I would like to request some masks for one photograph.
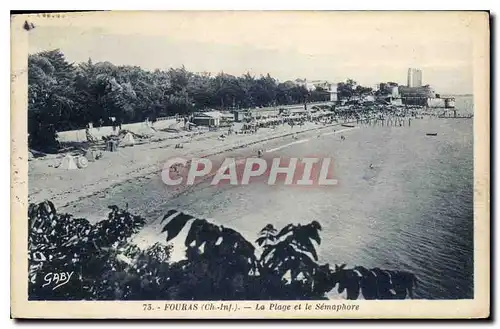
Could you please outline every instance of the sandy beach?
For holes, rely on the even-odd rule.
[[[161,220],[168,211],[174,209],[237,230],[249,241],[255,241],[261,228],[270,223],[280,229],[291,223],[305,225],[316,219],[322,226],[321,237],[322,241],[318,248],[319,260],[332,265],[337,264],[407,270],[416,273],[420,280],[417,292],[418,298],[429,299],[449,298],[453,296],[469,297],[473,292],[472,284],[471,249],[472,202],[471,194],[472,176],[471,147],[472,143],[471,122],[466,120],[447,120],[427,118],[413,121],[411,127],[361,126],[341,133],[347,138],[343,141],[332,129],[302,135],[299,140],[308,140],[301,144],[287,139],[264,145],[266,150],[271,150],[270,156],[283,158],[312,156],[333,158],[335,178],[339,180],[338,186],[316,188],[293,186],[254,184],[246,186],[211,186],[207,183],[171,200],[166,197],[167,190],[159,177],[142,181],[136,191],[145,191],[135,194],[126,186],[111,199],[84,200],[87,208],[104,209],[108,203],[129,201],[129,206],[137,213],[146,217],[150,222],[132,241],[144,247],[158,241],[165,242],[166,234],[161,232]],[[186,228],[173,241],[173,260],[184,259],[184,240],[187,233]],[[438,136],[426,136],[429,131],[436,131]]]
[[[201,134],[181,134],[157,132],[152,137],[133,146],[120,148],[118,152],[103,152],[103,157],[94,162],[90,162],[86,168],[71,170],[55,168],[64,154],[54,155],[36,159],[29,162],[29,202],[41,202],[45,200],[52,200],[61,211],[83,213],[89,220],[93,217],[93,212],[97,210],[100,214],[107,213],[107,209],[101,210],[90,208],[80,209],[79,202],[87,198],[106,198],[106,195],[114,195],[120,187],[128,183],[139,184],[141,180],[150,178],[157,175],[162,169],[167,159],[178,156],[191,157],[201,157],[212,156],[236,149],[249,153],[254,152],[265,143],[272,142],[280,143],[287,138],[290,139],[292,134],[313,133],[317,130],[333,129],[340,124],[327,126],[310,122],[306,122],[303,126],[296,126],[292,128],[287,125],[280,125],[274,129],[262,128],[255,134],[233,134],[222,140],[217,139],[225,131],[205,132]],[[175,144],[183,144],[183,148],[176,149]]]
[[[444,172],[450,174],[455,171],[438,169],[451,157],[463,157],[471,136],[466,121],[427,117],[423,119],[413,119],[411,125],[371,123],[351,121],[345,126],[339,123],[328,125],[307,122],[302,126],[281,125],[274,129],[262,128],[255,134],[231,135],[222,140],[218,138],[223,131],[211,132],[177,138],[166,138],[168,134],[161,132],[146,141],[141,141],[134,146],[119,148],[119,152],[103,152],[103,157],[82,169],[64,170],[50,166],[57,160],[53,157],[30,161],[30,201],[52,200],[60,213],[68,213],[95,223],[106,218],[109,211],[108,206],[116,205],[146,219],[148,223],[140,232],[132,237],[131,242],[141,248],[147,248],[157,242],[165,242],[161,220],[168,211],[174,209],[235,229],[250,241],[255,241],[259,229],[272,222],[278,229],[290,223],[306,224],[316,218],[324,228],[321,235],[324,242],[317,248],[321,259],[331,264],[378,266],[416,271],[424,279],[423,286],[419,292],[420,298],[437,298],[457,293],[454,285],[439,294],[430,293],[435,287],[446,284],[441,276],[436,278],[425,270],[419,271],[429,225],[434,225],[435,232],[448,236],[450,221],[437,224],[435,216],[447,219],[450,215],[445,210],[436,212],[430,204],[436,195],[441,195],[442,183]],[[270,156],[283,158],[315,156],[333,158],[335,170],[340,182],[339,187],[304,190],[300,187],[266,186],[251,184],[247,187],[211,186],[206,182],[189,188],[168,186],[162,181],[161,172],[167,159],[174,157],[206,157],[218,164],[226,157],[241,159],[256,156],[259,149]],[[173,247],[171,261],[178,261],[185,258],[184,241],[190,226],[186,226],[171,243]],[[449,264],[467,259],[469,254],[465,253],[444,263],[439,256],[430,261],[446,273],[450,271]],[[469,276],[457,278],[457,286],[465,289],[463,295],[470,293]],[[462,209],[455,224],[467,228],[467,209]],[[454,246],[460,245],[461,234],[452,237]],[[346,298],[332,291],[327,296],[332,299]],[[393,249],[379,249],[381,240]],[[438,132],[438,136],[426,136],[429,131]],[[180,142],[184,148],[174,148]],[[440,253],[447,253],[436,246]]]

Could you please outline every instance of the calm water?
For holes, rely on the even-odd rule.
[[[411,127],[366,127],[346,133],[347,141],[341,142],[338,135],[325,136],[275,152],[275,156],[298,157],[311,155],[332,157],[339,186],[312,188],[252,184],[245,186],[204,187],[161,206],[157,211],[158,217],[171,208],[179,208],[200,216],[204,216],[240,231],[249,239],[254,240],[261,228],[270,223],[280,228],[289,223],[306,223],[317,219],[322,225],[322,243],[319,248],[320,261],[332,264],[342,264],[409,270],[417,274],[420,282],[416,292],[417,298],[442,299],[473,298],[473,121],[464,119],[425,119],[412,121]],[[457,109],[472,112],[471,99],[461,98],[457,100]],[[436,137],[425,136],[426,132],[438,132]],[[367,168],[371,162],[375,169]]]

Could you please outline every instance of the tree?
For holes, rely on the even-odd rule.
[[[86,219],[75,218],[67,214],[58,214],[52,202],[47,201],[39,204],[30,204],[28,211],[28,217],[29,233],[28,237],[29,263],[29,293],[30,299],[40,299],[45,300],[56,299],[68,299],[72,300],[109,298],[102,290],[115,287],[106,286],[107,282],[101,279],[105,273],[126,269],[116,258],[119,247],[124,245],[129,237],[143,227],[146,222],[141,218],[122,211],[113,205],[107,219],[92,226]],[[72,271],[77,278],[60,288],[56,289],[52,286],[43,285],[48,273],[68,273]]]
[[[234,108],[246,108],[295,104],[303,104],[309,101],[325,101],[330,99],[329,92],[319,88],[310,92],[303,86],[290,81],[281,83],[269,74],[263,75],[257,78],[248,72],[238,77],[222,72],[214,76],[208,73],[195,73],[188,71],[185,67],[162,70],[147,71],[137,66],[117,66],[109,62],[94,62],[90,59],[86,62],[75,64],[67,62],[62,52],[58,49],[30,55],[28,62],[28,86],[29,144],[31,148],[54,152],[58,152],[57,131],[61,131],[86,128],[89,123],[111,125],[110,117],[115,117],[118,123],[129,123],[178,114],[187,115],[201,109],[217,108],[226,110]],[[353,95],[369,93],[368,88],[360,87],[352,78],[338,85],[339,98],[350,99]]]
[[[28,56],[28,129],[29,137],[28,142],[31,147],[50,152],[56,151],[58,147],[56,131],[61,126],[71,127],[71,110],[74,105],[73,97],[75,92],[73,87],[74,69],[72,65],[65,61],[64,56],[58,49],[50,52],[45,52],[35,55]]]
[[[354,93],[355,94],[359,96],[361,96],[370,95],[372,93],[373,89],[369,87],[364,87],[360,85],[359,85],[355,88]]]
[[[345,99],[350,100],[354,93],[351,85],[348,84],[343,82],[341,82],[337,84],[337,91],[339,99]]]
[[[412,273],[401,271],[389,271],[376,268],[368,270],[362,267],[347,270],[344,264],[333,269],[327,264],[320,265],[314,245],[321,242],[319,235],[321,228],[317,220],[305,225],[287,225],[278,232],[270,223],[263,228],[256,244],[262,249],[259,257],[256,247],[235,230],[173,210],[168,211],[163,220],[169,219],[162,229],[168,243],[178,235],[182,229],[189,225],[188,233],[184,242],[186,249],[186,259],[176,262],[170,262],[171,245],[158,242],[146,249],[141,249],[130,243],[130,237],[140,231],[147,221],[111,205],[108,218],[95,224],[90,224],[87,220],[75,218],[67,214],[58,214],[51,201],[31,205],[28,210],[29,292],[29,300],[257,300],[326,299],[325,294],[337,286],[340,293],[347,289],[348,298],[357,299],[361,293],[369,299],[389,299],[410,297],[417,281]],[[60,273],[66,271],[78,276],[60,288],[54,290],[52,285],[44,286],[44,279],[48,273]]]

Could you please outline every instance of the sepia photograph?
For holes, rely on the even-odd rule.
[[[489,118],[490,108],[489,12],[476,11],[338,12],[330,11],[105,11],[101,12],[55,12],[11,15],[11,120],[12,184],[12,317],[249,318],[488,317],[490,312]]]

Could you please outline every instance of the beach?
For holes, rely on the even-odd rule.
[[[363,127],[345,133],[346,141],[340,141],[338,135],[330,135],[280,149],[277,155],[283,157],[327,154],[334,159],[335,174],[339,182],[338,186],[316,188],[292,186],[270,186],[259,184],[244,186],[200,186],[194,191],[170,201],[161,202],[161,192],[153,193],[154,182],[144,186],[149,192],[148,217],[156,220],[133,241],[146,244],[166,239],[161,233],[160,220],[169,209],[177,209],[237,230],[252,242],[257,238],[259,230],[269,223],[280,229],[290,223],[307,223],[317,219],[323,227],[319,254],[320,260],[331,265],[345,263],[351,266],[381,267],[413,271],[420,278],[419,287],[416,292],[417,298],[434,299],[469,298],[473,296],[473,267],[472,254],[473,246],[472,185],[472,121],[428,119],[414,122],[411,128]],[[425,136],[429,128],[439,132],[437,137]],[[173,241],[180,246],[185,235],[181,235]],[[174,257],[181,258],[183,250],[181,246]],[[369,169],[370,163],[374,164],[374,170]]]
[[[64,154],[47,156],[29,162],[28,178],[29,182],[29,202],[39,202],[48,199],[52,200],[58,207],[79,210],[73,206],[83,199],[95,197],[100,198],[106,195],[112,196],[120,186],[126,183],[130,184],[131,189],[143,180],[155,177],[161,172],[167,159],[178,156],[195,157],[202,157],[214,154],[219,154],[235,148],[246,148],[252,152],[256,152],[260,141],[266,142],[281,138],[291,138],[291,134],[325,129],[326,127],[308,122],[304,126],[291,128],[287,125],[279,126],[275,129],[261,129],[257,134],[233,135],[229,136],[224,140],[219,140],[218,136],[227,131],[205,132],[201,134],[177,134],[176,138],[164,138],[159,141],[146,142],[129,147],[120,148],[119,152],[105,152],[103,157],[97,161],[89,163],[86,168],[78,170],[67,170],[56,168]],[[176,149],[175,144],[182,144],[183,149]],[[81,208],[86,215],[91,215],[86,208]]]

